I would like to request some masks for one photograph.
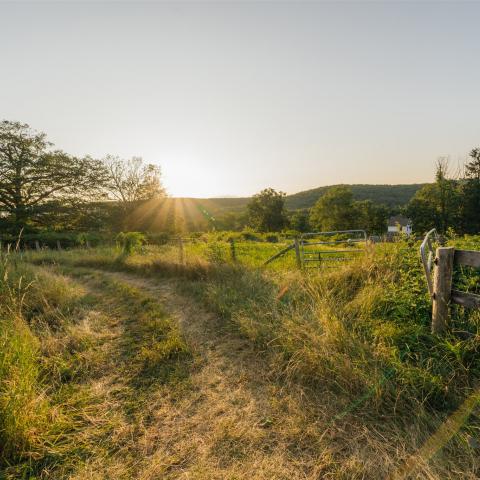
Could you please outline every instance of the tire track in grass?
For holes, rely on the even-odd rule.
[[[277,479],[316,478],[307,474],[312,468],[312,452],[307,450],[306,457],[296,454],[292,457],[291,420],[282,423],[281,408],[274,402],[282,403],[282,390],[271,378],[267,365],[248,341],[226,331],[219,318],[200,307],[197,302],[177,293],[174,281],[147,279],[123,273],[101,272],[107,277],[130,285],[164,304],[169,315],[177,320],[182,335],[197,359],[196,366],[191,374],[188,394],[179,397],[174,392],[160,396],[152,395],[148,413],[152,419],[141,439],[146,457],[139,478],[146,480],[154,478],[177,479],[213,479],[238,478]],[[296,413],[303,417],[303,412]],[[290,405],[292,409],[299,407]]]

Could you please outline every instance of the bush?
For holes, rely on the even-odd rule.
[[[265,240],[270,243],[278,243],[279,241],[278,235],[272,234],[268,234],[265,236]]]
[[[121,248],[123,256],[128,256],[134,253],[139,250],[141,246],[145,243],[145,237],[143,233],[137,232],[121,232],[116,236],[117,245]]]
[[[240,237],[242,239],[248,241],[262,241],[261,237],[251,230],[245,230],[241,232]]]

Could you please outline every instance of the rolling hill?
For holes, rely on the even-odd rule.
[[[365,184],[347,185],[351,188],[355,200],[371,200],[376,203],[383,204],[392,207],[405,205],[424,184],[373,185]],[[237,197],[234,198],[188,199],[198,204],[202,204],[213,214],[232,212],[241,212],[246,206],[251,197]],[[286,206],[288,210],[295,210],[304,209],[312,207],[315,203],[331,186],[324,186],[304,191],[286,196]]]
[[[219,220],[231,214],[243,214],[251,197],[201,198],[189,198],[185,197],[179,198],[166,197],[149,204],[151,208],[141,211],[141,224],[136,227],[141,230],[156,231],[163,231],[168,229],[168,224],[174,221],[184,225],[188,231],[201,231],[208,227],[214,219]],[[350,186],[355,200],[371,200],[376,203],[386,205],[390,207],[404,206],[424,184],[396,185],[368,185],[359,184]],[[324,186],[286,196],[286,206],[289,211],[301,210],[310,208],[332,186]]]

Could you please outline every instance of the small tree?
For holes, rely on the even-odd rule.
[[[268,188],[263,190],[259,193],[253,196],[247,207],[248,222],[251,227],[262,232],[272,232],[281,230],[287,225],[287,220],[285,210],[285,193],[276,191],[272,188]]]

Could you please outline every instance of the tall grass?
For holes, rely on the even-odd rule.
[[[271,351],[277,357],[276,368],[311,384],[329,384],[352,396],[370,390],[374,391],[368,402],[399,405],[404,400],[406,410],[412,404],[448,410],[456,405],[480,375],[480,363],[477,354],[480,319],[478,313],[457,310],[453,316],[452,333],[441,339],[430,334],[430,305],[418,256],[418,245],[401,242],[396,244],[378,245],[350,263],[335,269],[311,270],[303,274],[293,269],[272,270],[252,268],[245,264],[229,262],[216,247],[212,250],[210,261],[203,251],[196,255],[192,251],[184,265],[178,263],[175,248],[149,249],[121,261],[109,250],[81,251],[43,256],[35,261],[61,261],[72,265],[128,271],[139,275],[164,276],[184,279],[180,286],[185,292],[196,295],[236,329],[263,350]],[[460,279],[473,285],[479,278],[474,272],[463,272]],[[471,332],[468,341],[455,335],[458,330]]]
[[[8,256],[1,256],[0,261],[0,459],[13,459],[18,456],[21,451],[34,450],[41,425],[47,421],[46,414],[46,403],[39,380],[39,342],[32,333],[25,319],[22,315],[22,303],[24,299],[25,292],[22,286],[26,280],[15,268],[11,263]]]
[[[420,445],[448,414],[456,409],[475,388],[480,378],[480,359],[479,355],[480,313],[456,308],[453,312],[450,333],[441,338],[430,334],[431,308],[418,255],[418,245],[405,242],[376,246],[352,262],[337,268],[303,272],[287,267],[278,270],[254,268],[246,262],[230,262],[227,250],[214,247],[208,255],[208,245],[188,253],[182,265],[174,247],[150,247],[121,261],[112,249],[32,254],[31,262],[58,263],[69,268],[85,267],[128,272],[140,276],[169,277],[185,295],[197,298],[222,319],[224,327],[248,339],[265,358],[271,373],[287,385],[299,386],[314,404],[321,399],[333,422],[347,417],[353,422],[360,417],[392,444],[396,441],[411,443],[406,449]],[[448,447],[453,463],[443,465],[439,471],[454,478],[454,471],[472,472],[478,467],[467,438],[478,436],[479,420],[474,415]],[[463,270],[456,272],[456,281],[470,291],[477,291],[480,284],[478,272]],[[477,240],[461,239],[475,248],[480,246]]]
[[[103,399],[95,388],[95,381],[103,375],[121,375],[130,381],[122,392],[129,409],[141,404],[142,391],[154,382],[178,384],[187,376],[193,358],[174,321],[162,310],[157,302],[138,291],[118,282],[104,282],[99,279],[91,279],[91,290],[74,280],[50,269],[36,267],[26,262],[22,253],[1,256],[0,269],[0,478],[68,478],[70,473],[90,458],[107,459],[119,446],[112,438],[113,430],[130,428],[119,411],[111,411],[109,398]],[[125,325],[117,344],[106,345],[119,321]],[[118,354],[113,364],[112,352]]]

